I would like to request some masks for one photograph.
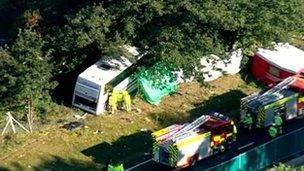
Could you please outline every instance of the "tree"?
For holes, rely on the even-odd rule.
[[[14,67],[16,65],[14,60],[7,50],[5,49],[0,48],[0,100],[0,107],[4,107],[8,105],[10,101],[12,101],[11,97],[12,97],[13,92],[11,88],[16,84],[16,77]]]
[[[52,66],[49,62],[49,53],[43,51],[44,43],[39,33],[31,28],[28,29],[20,30],[17,38],[11,49],[11,53],[13,57],[14,63],[13,68],[16,74],[16,79],[15,83],[11,88],[13,92],[14,103],[30,106],[32,112],[33,112],[44,103],[50,99],[49,90],[53,88],[54,84],[51,79],[52,77],[51,73],[52,69]]]
[[[55,42],[50,46],[55,49],[57,58],[53,59],[56,65],[58,65],[59,73],[64,72],[68,72],[75,69],[83,64],[86,60],[90,59],[93,61],[100,58],[102,53],[106,52],[113,53],[113,47],[117,49],[123,43],[119,43],[118,44],[119,40],[114,38],[108,37],[110,30],[110,25],[112,24],[112,20],[111,15],[108,14],[107,10],[103,8],[101,4],[81,8],[75,15],[70,15],[66,16],[67,23],[64,27],[59,29],[55,28],[55,33],[49,37],[49,42]]]
[[[293,36],[304,35],[304,23],[300,20],[304,19],[304,4],[299,0],[258,0],[253,3],[249,0],[233,0],[229,1],[219,0],[194,0],[190,1],[178,0],[171,1],[155,0],[149,0],[133,1],[129,0],[105,1],[99,4],[89,5],[95,0],[76,2],[70,11],[66,9],[72,1],[58,1],[50,9],[46,9],[49,2],[35,1],[33,11],[25,14],[27,18],[26,23],[27,28],[20,32],[16,41],[8,54],[12,57],[14,62],[5,62],[3,68],[14,68],[14,72],[8,76],[1,78],[11,80],[8,85],[2,85],[2,91],[13,84],[17,92],[21,86],[22,93],[18,93],[18,99],[28,99],[29,95],[35,99],[41,99],[38,92],[46,93],[50,89],[49,84],[43,82],[50,79],[52,68],[55,78],[62,73],[69,73],[70,71],[81,70],[93,63],[102,56],[114,57],[124,52],[121,47],[125,44],[132,44],[146,52],[144,65],[159,62],[166,66],[177,70],[183,69],[186,75],[193,74],[200,65],[200,59],[211,54],[219,55],[224,58],[226,53],[241,48],[245,54],[250,55],[259,47],[263,46],[268,47],[273,42],[289,42]],[[51,20],[50,16],[46,17],[47,11],[60,8],[57,12],[55,20],[61,21],[50,29],[48,24],[41,26],[39,21],[50,24],[45,19]],[[65,10],[67,14],[64,21],[59,17]],[[53,68],[49,61],[56,66]],[[34,10],[39,7],[46,8]],[[83,8],[81,4],[87,4]],[[31,77],[39,78],[31,80]],[[80,7],[81,9],[75,12]]]
[[[242,48],[246,55],[251,55],[258,47],[265,46],[270,46],[272,42],[288,42],[293,36],[303,33],[303,24],[304,4],[299,0],[275,0],[268,1],[260,0],[253,2],[249,0],[216,1],[212,0],[204,0],[188,1],[178,0],[172,1],[152,0],[145,0],[141,1],[115,1],[109,8],[112,13],[115,17],[115,28],[122,34],[122,39],[126,39],[142,47],[149,46],[149,52],[164,63],[172,65],[176,68],[181,68],[192,73],[199,64],[199,58],[213,54],[224,56],[225,52],[229,52],[237,48]]]
[[[199,58],[213,54],[225,57],[225,52],[230,52],[238,48],[242,48],[246,55],[251,55],[259,47],[263,46],[268,47],[273,42],[289,42],[291,37],[303,34],[304,5],[301,0],[258,0],[254,2],[247,0],[233,0],[229,1],[219,0],[194,0],[190,1],[178,0],[169,1],[157,0],[146,0],[136,1],[128,0],[104,1],[100,2],[95,0],[74,2],[69,0],[60,1],[54,0],[50,1],[31,1],[31,9],[39,8],[45,24],[43,29],[49,36],[47,47],[55,50],[53,61],[57,64],[56,68],[60,72],[74,70],[81,65],[88,59],[93,60],[92,56],[106,55],[120,53],[122,44],[132,44],[138,46],[148,52],[147,57],[155,58],[168,65],[183,69],[188,73],[192,73],[199,65]],[[33,13],[29,23],[40,19]],[[50,23],[55,24],[53,28],[49,30]],[[94,2],[99,2],[99,4],[90,5]],[[64,13],[69,15],[62,17]]]

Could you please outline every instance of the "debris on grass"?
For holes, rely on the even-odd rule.
[[[149,128],[143,128],[139,130],[142,132],[147,132],[152,130]]]
[[[145,121],[147,121],[149,123],[153,122],[147,117],[145,117]]]
[[[83,120],[90,116],[93,116],[90,114],[86,113],[83,115],[75,114],[74,117],[78,120],[83,119]]]
[[[84,124],[80,122],[76,121],[74,121],[63,125],[62,128],[72,131],[80,129],[82,127],[83,127]]]
[[[97,130],[92,133],[94,134],[103,134],[105,132]]]
[[[139,108],[134,108],[134,109],[137,113],[141,113],[143,111]]]

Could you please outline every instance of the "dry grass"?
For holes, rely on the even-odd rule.
[[[140,113],[135,111],[130,113],[123,112],[119,112],[113,115],[105,115],[87,118],[84,122],[87,127],[73,132],[59,128],[58,124],[51,124],[38,131],[31,134],[18,134],[11,137],[0,137],[1,145],[0,166],[14,170],[19,168],[31,170],[48,169],[64,170],[69,169],[75,170],[79,169],[90,170],[100,169],[107,159],[112,159],[116,161],[126,162],[137,158],[150,150],[150,146],[149,133],[142,132],[141,129],[146,128],[153,130],[164,127],[176,122],[184,122],[208,111],[213,110],[224,112],[235,111],[238,106],[239,98],[257,90],[256,85],[244,82],[239,75],[235,76],[227,76],[210,83],[206,86],[202,86],[198,83],[186,83],[181,85],[177,93],[164,98],[162,103],[158,106],[151,106],[137,97],[134,101],[135,107],[141,109]],[[75,111],[65,108],[62,117],[68,114],[70,116],[63,120],[68,120]],[[50,115],[52,120],[55,120],[54,115]],[[99,133],[93,134],[98,130]]]

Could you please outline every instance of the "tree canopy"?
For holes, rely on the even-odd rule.
[[[171,1],[153,0],[133,1],[129,0],[127,1],[116,1],[84,7],[76,14],[67,16],[67,23],[64,27],[64,31],[59,38],[62,42],[62,47],[69,51],[73,49],[82,48],[92,44],[96,44],[101,52],[105,53],[114,52],[109,50],[124,44],[133,44],[148,52],[148,56],[155,58],[163,62],[188,71],[193,71],[198,64],[200,58],[212,54],[224,56],[225,52],[230,52],[237,48],[242,48],[245,54],[252,54],[258,47],[265,46],[269,46],[271,42],[288,42],[293,36],[303,34],[303,18],[304,6],[302,2],[298,0],[291,0],[267,1],[259,0],[254,2],[247,0],[235,0],[231,1],[217,0],[202,0],[191,1],[177,0]]]
[[[20,30],[16,40],[10,49],[11,53],[9,54],[5,51],[1,49],[0,56],[1,76],[0,80],[1,84],[1,106],[11,106],[10,109],[26,106],[29,101],[34,105],[37,106],[50,99],[49,90],[53,88],[54,84],[51,78],[52,65],[49,62],[49,53],[43,51],[44,42],[39,34],[34,29],[28,29]]]
[[[126,44],[138,46],[141,51],[146,52],[146,61],[155,61],[174,69],[183,69],[186,74],[193,73],[198,66],[200,58],[213,54],[225,57],[226,52],[230,52],[241,47],[245,55],[251,55],[260,46],[270,46],[272,42],[290,42],[294,36],[299,37],[303,36],[304,3],[300,0],[258,0],[254,1],[246,0],[233,0],[229,1],[221,0],[143,0],[139,1],[133,0],[106,0],[101,2],[93,0],[76,2],[69,0],[59,0],[41,1],[29,0],[24,8],[26,10],[15,26],[20,27],[20,30],[8,48],[0,50],[0,104],[4,103],[8,97],[24,100],[31,98],[38,100],[49,96],[49,90],[53,90],[53,83],[48,83],[64,73],[72,72],[94,62],[102,56],[112,57],[119,53],[125,53],[122,46]]]

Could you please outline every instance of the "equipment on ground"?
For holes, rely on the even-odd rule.
[[[246,97],[241,100],[241,122],[245,125],[243,126],[249,128],[248,123],[249,117],[252,117],[253,126],[258,128],[262,128],[269,127],[268,131],[270,136],[274,137],[282,133],[282,128],[283,120],[291,120],[295,118],[299,117],[303,115],[304,105],[304,78],[300,74],[295,76],[289,77],[267,91],[255,93]]]
[[[7,122],[1,134],[2,136],[6,133],[7,129],[9,126],[10,125],[13,131],[13,133],[16,133],[17,132],[15,126],[14,122],[15,123],[21,128],[27,132],[30,133],[30,131],[26,128],[19,122],[14,118],[10,112],[8,112],[7,111],[6,116],[7,114],[6,119]]]
[[[202,159],[210,156],[217,153],[224,152],[229,145],[235,141],[237,132],[236,126],[235,126],[233,121],[228,118],[228,117],[218,113],[214,112],[207,115],[203,115],[194,121],[190,123],[181,124],[175,124],[168,127],[152,133],[152,136],[154,140],[153,147],[153,158],[155,161],[169,166],[181,168],[187,167],[193,165],[198,161]]]
[[[62,128],[66,129],[70,131],[74,131],[79,129],[83,127],[84,125],[82,122],[74,121],[67,123],[62,126]]]

